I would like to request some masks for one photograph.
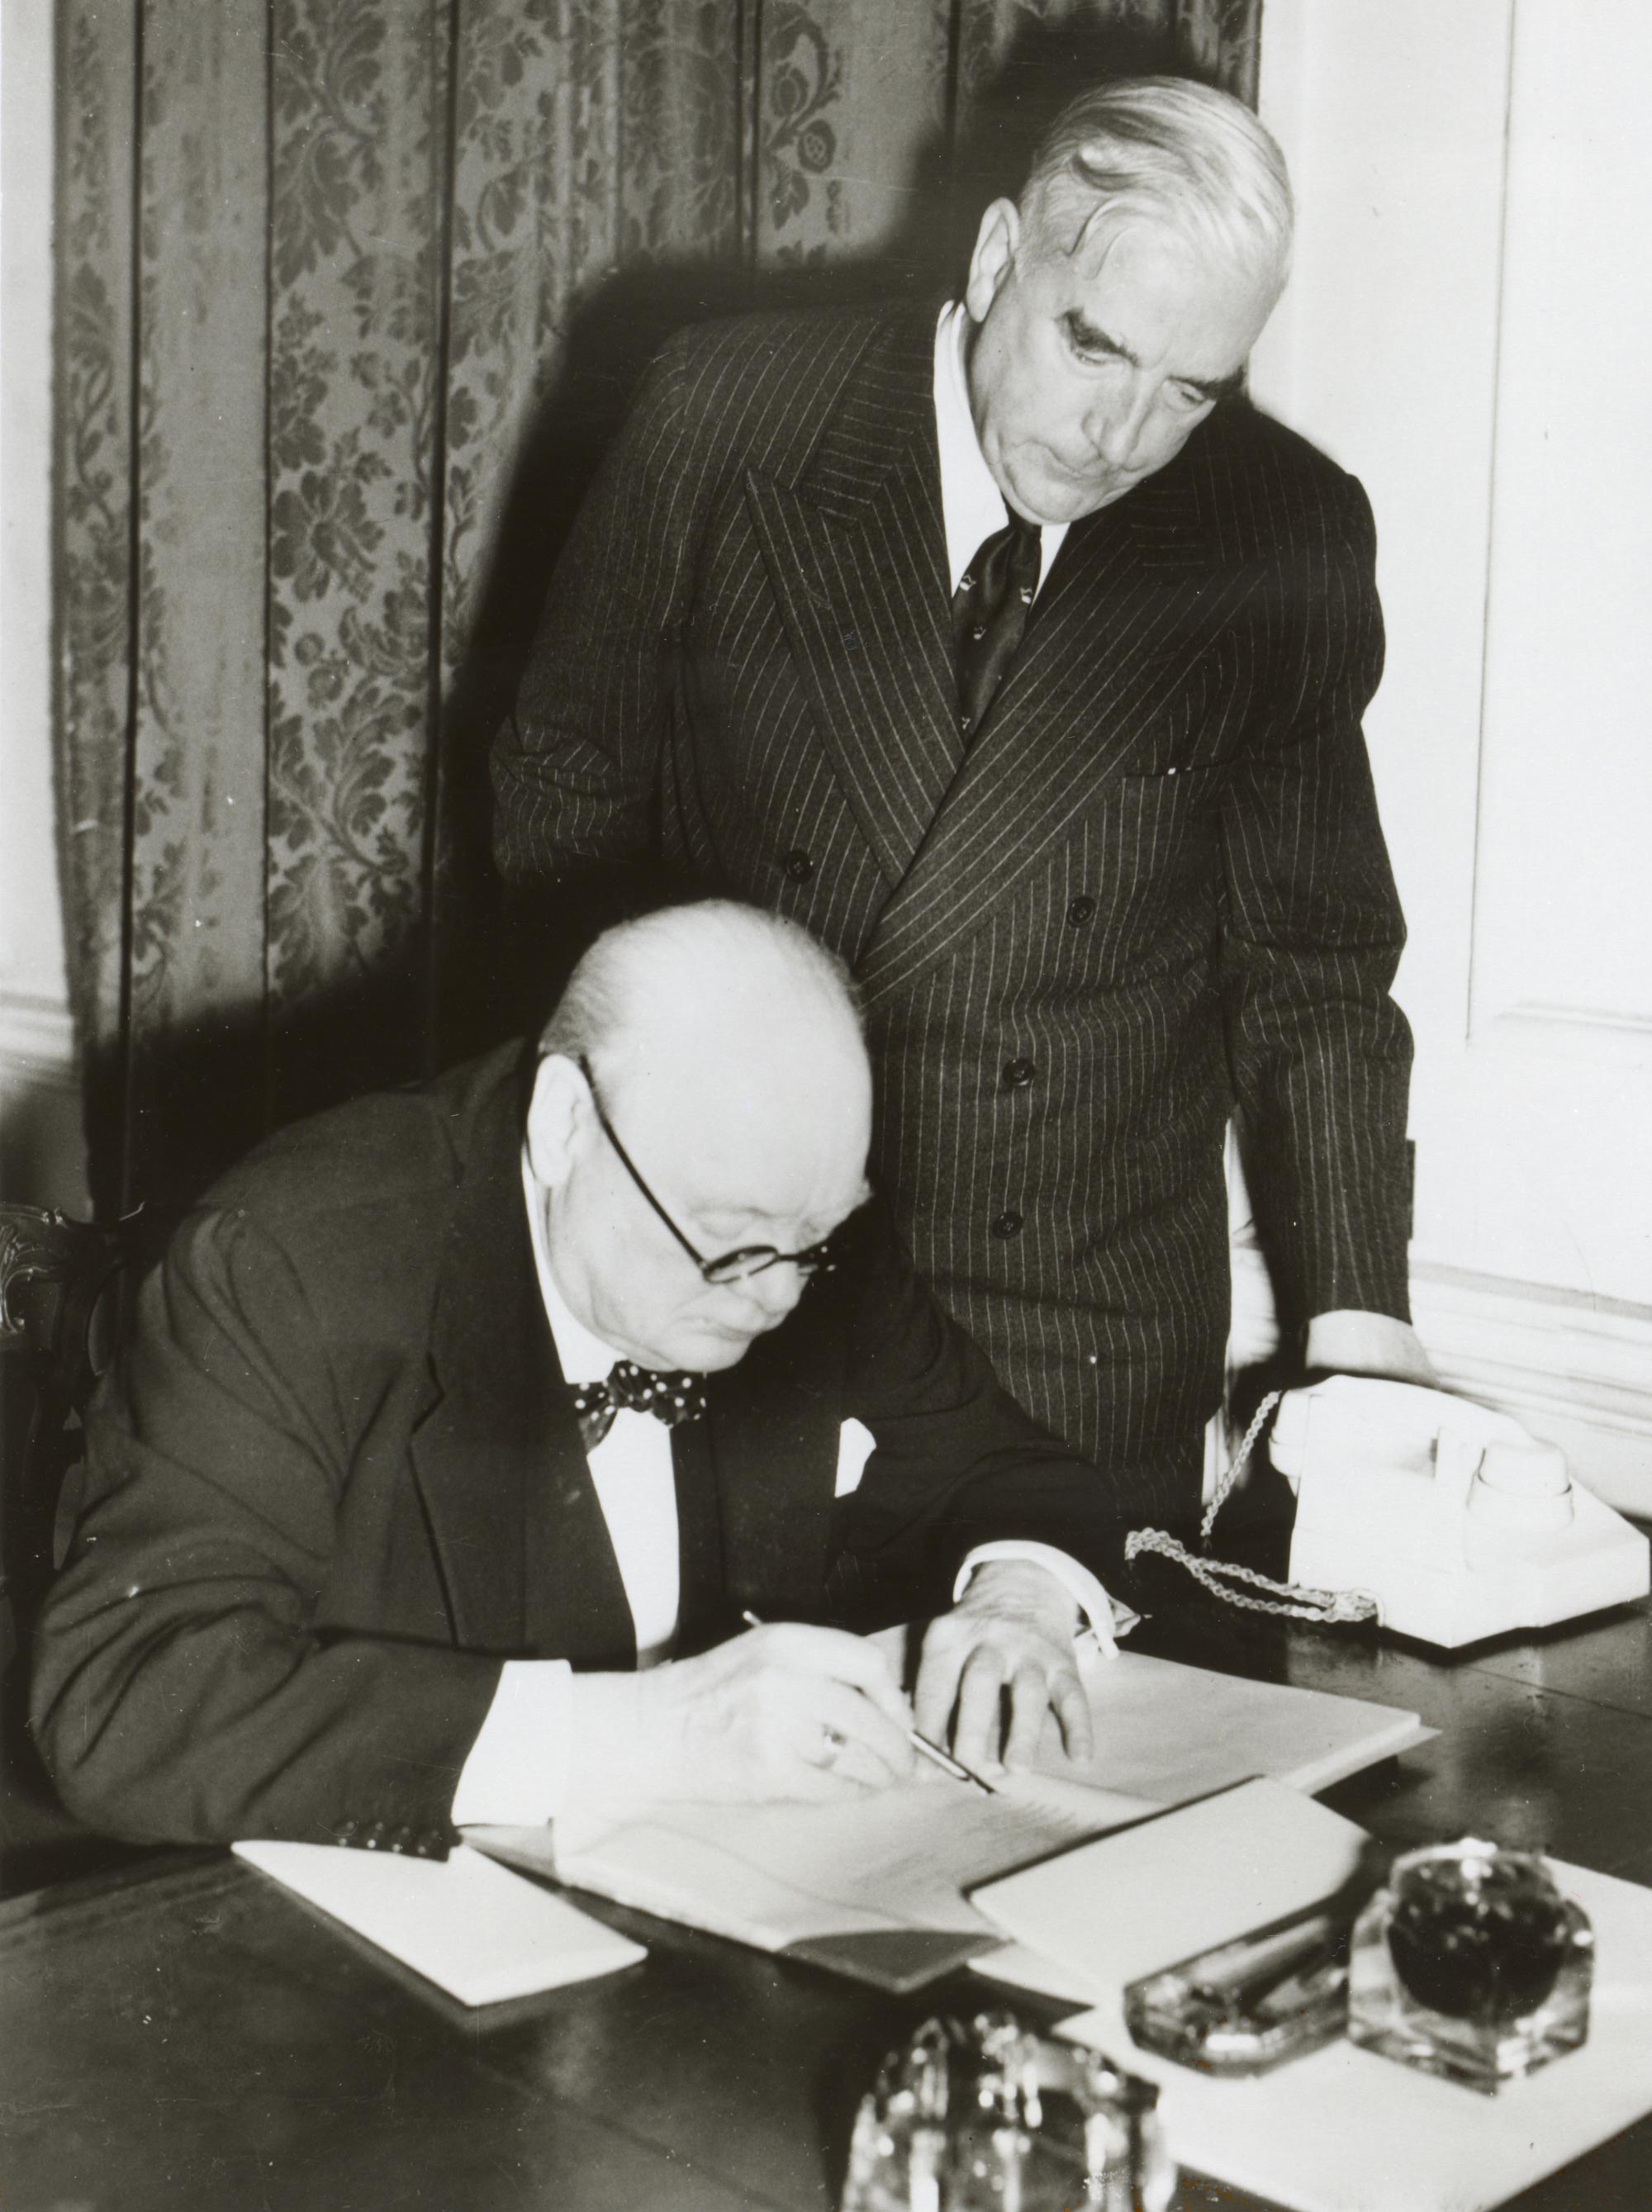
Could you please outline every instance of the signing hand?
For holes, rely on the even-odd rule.
[[[914,1758],[907,1738],[911,1716],[882,1653],[859,1638],[837,1630],[797,1623],[754,1628],[705,1654],[633,1676],[576,1676],[576,1746],[570,1784],[582,1806],[652,1797],[743,1803],[783,1798],[824,1800],[909,1779]]]
[[[958,1605],[931,1623],[925,1638],[916,1686],[916,1725],[931,1740],[950,1743],[958,1759],[973,1766],[999,1759],[1010,1768],[1029,1765],[1049,1711],[1057,1717],[1069,1759],[1087,1760],[1094,1747],[1088,1704],[1077,1672],[1073,1639],[1078,1610],[1066,1590],[1044,1568],[1029,1561],[993,1560],[976,1569]],[[1003,1701],[1008,1691],[1009,1730],[1003,1735]]]

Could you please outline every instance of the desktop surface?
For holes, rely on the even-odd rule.
[[[0,2201],[9,2212],[217,2212],[217,2208],[454,2212],[829,2212],[838,2196],[855,2106],[884,2052],[932,2010],[977,2008],[997,1996],[967,1973],[901,1998],[603,1905],[591,1908],[650,1946],[647,1963],[610,1977],[469,2015],[222,1852],[164,1854],[0,1904],[0,2029],[8,2094],[0,2130]],[[1449,1656],[1270,1620],[1197,1617],[1145,1626],[1142,1647],[1178,1659],[1409,1707],[1442,1732],[1436,1741],[1334,1787],[1326,1800],[1395,1846],[1473,1832],[1652,1883],[1652,1616],[1643,1606]],[[1652,2121],[1646,2121],[1514,2200],[1522,2212],[1641,2212],[1652,2199]],[[1176,2199],[1181,2212],[1237,2212],[1260,2201],[1189,2174]],[[1037,2025],[1060,2014],[1036,2000],[1021,2008]]]

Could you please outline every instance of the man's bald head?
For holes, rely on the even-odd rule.
[[[846,965],[799,926],[772,913],[731,901],[708,901],[664,910],[609,930],[584,955],[541,1036],[541,1053],[588,1058],[615,1098],[637,1080],[679,1080],[691,1069],[695,1086],[728,1100],[750,1099],[760,1085],[783,1097],[803,1097],[822,1081],[842,1092],[870,1089],[858,1004]]]
[[[608,1344],[650,1364],[714,1367],[734,1364],[756,1334],[782,1321],[800,1296],[805,1277],[787,1261],[735,1284],[708,1285],[636,1188],[601,1122],[598,1103],[654,1197],[703,1260],[753,1244],[796,1253],[820,1242],[864,1199],[872,1080],[852,987],[843,965],[794,923],[731,902],[710,902],[664,911],[608,932],[583,957],[544,1032],[528,1129],[529,1163],[544,1193],[553,1268],[569,1306]]]

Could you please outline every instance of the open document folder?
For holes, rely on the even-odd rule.
[[[831,1803],[742,1808],[689,1805],[647,1807],[595,1823],[560,1820],[552,1829],[474,1828],[471,1843],[508,1863],[764,1950],[803,1957],[890,1988],[914,1987],[1002,1940],[963,1894],[971,1886],[1245,1777],[1263,1773],[1299,1789],[1317,1788],[1425,1737],[1414,1714],[1319,1692],[1243,1681],[1132,1654],[1084,1662],[1098,1753],[1082,1771],[1066,1765],[1054,1746],[1040,1772],[1004,1778],[991,1798],[930,1772],[906,1787]]]
[[[550,1830],[483,1827],[467,1831],[471,1844],[516,1866],[543,1872],[632,1906],[771,1952],[796,1955],[896,1990],[918,1985],[1002,1940],[963,1894],[972,1883],[1156,1812],[1147,1802],[1054,1777],[1005,1776],[992,1796],[928,1774],[909,1785],[820,1804],[661,1806],[593,1823],[559,1820]]]

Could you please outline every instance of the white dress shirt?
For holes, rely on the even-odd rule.
[[[969,404],[964,352],[971,321],[963,303],[954,302],[943,308],[938,321],[934,352],[933,384],[943,514],[948,556],[951,591],[955,594],[963,576],[984,539],[1006,526],[1009,509],[981,453]],[[1070,526],[1061,523],[1042,525],[1040,591]]]
[[[618,1410],[606,1434],[586,1455],[632,1615],[640,1669],[669,1659],[677,1629],[680,1599],[679,1538],[670,1430],[653,1415],[627,1407]],[[506,1661],[495,1698],[463,1769],[452,1807],[453,1822],[530,1826],[549,1819],[567,1801],[580,1686],[566,1660]],[[598,1338],[570,1311],[556,1282],[548,1249],[544,1201],[524,1154],[522,1164],[524,1196],[538,1287],[564,1378],[580,1383],[604,1380],[623,1355]]]

